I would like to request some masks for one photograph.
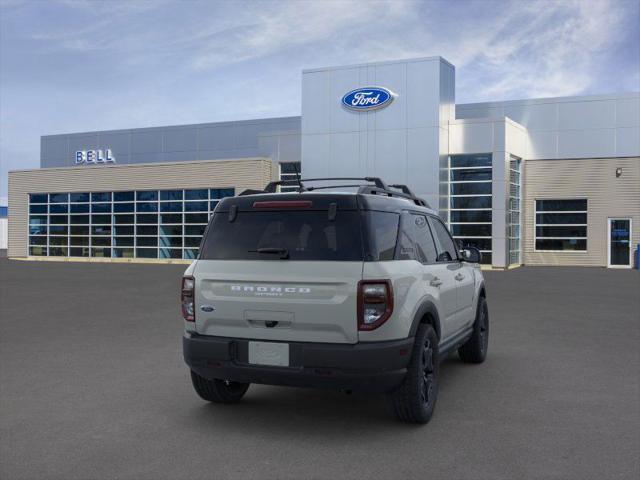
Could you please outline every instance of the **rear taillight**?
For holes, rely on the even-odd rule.
[[[358,287],[358,330],[365,331],[374,330],[383,324],[391,315],[393,311],[393,294],[392,285],[389,280],[364,280],[359,282]]]
[[[182,314],[185,320],[195,322],[194,296],[195,286],[195,281],[193,277],[186,276],[182,278],[181,299],[182,310]]]

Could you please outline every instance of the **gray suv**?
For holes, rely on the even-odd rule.
[[[385,393],[396,417],[404,422],[425,423],[431,418],[438,393],[439,361],[456,349],[463,362],[482,363],[487,353],[489,320],[483,276],[479,267],[480,253],[476,248],[458,249],[443,221],[404,185],[388,186],[378,178],[300,180],[293,193],[278,193],[280,182],[273,182],[263,191],[247,191],[236,197],[223,199],[218,205],[204,235],[199,256],[186,271],[182,281],[182,310],[185,328],[183,350],[195,390],[205,400],[220,403],[238,402],[252,383]],[[320,180],[319,186],[308,186]]]

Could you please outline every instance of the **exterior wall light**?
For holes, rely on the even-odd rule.
[[[616,178],[617,178],[621,177],[622,173],[622,169],[623,168],[620,167],[616,168],[615,175],[616,173]]]

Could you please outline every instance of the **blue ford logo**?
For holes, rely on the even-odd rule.
[[[387,89],[382,87],[364,87],[350,91],[342,97],[342,104],[346,107],[353,110],[364,111],[377,109],[385,107],[391,103],[395,97],[394,93]]]

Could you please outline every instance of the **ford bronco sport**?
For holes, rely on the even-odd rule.
[[[231,403],[239,401],[252,383],[386,393],[395,416],[404,422],[425,423],[431,418],[437,398],[439,361],[455,349],[464,362],[481,363],[487,354],[489,319],[479,251],[474,248],[458,249],[441,218],[404,185],[388,186],[378,178],[300,180],[294,193],[277,193],[279,182],[273,182],[263,191],[250,191],[220,201],[202,239],[199,256],[186,271],[182,281],[182,310],[185,328],[183,340],[184,358],[191,370],[192,383],[199,396],[210,402]],[[325,185],[334,180],[359,180],[365,184]],[[330,188],[358,187],[356,192],[317,191]],[[316,180],[325,181],[319,186],[306,186]]]

